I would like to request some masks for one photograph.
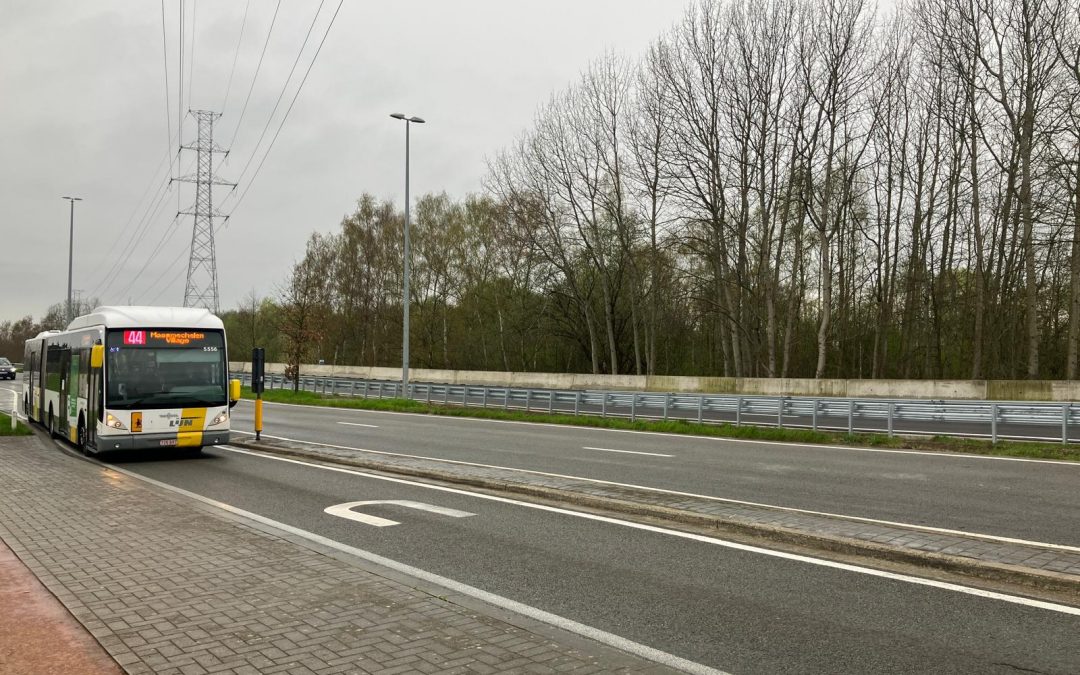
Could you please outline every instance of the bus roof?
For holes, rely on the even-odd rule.
[[[160,307],[152,306],[104,306],[96,308],[89,314],[77,317],[68,325],[67,331],[96,326],[103,326],[107,328],[164,328],[223,329],[223,323],[218,317],[205,308]]]

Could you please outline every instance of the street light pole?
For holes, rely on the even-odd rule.
[[[406,131],[405,176],[405,204],[403,286],[403,312],[402,397],[408,397],[409,345],[409,311],[410,305],[409,286],[410,264],[410,220],[409,165],[410,123],[423,124],[425,120],[416,116],[408,117],[400,113],[393,113],[390,117],[405,121]]]
[[[66,196],[61,198],[68,200],[70,205],[69,244],[69,263],[67,293],[67,309],[66,314],[68,323],[73,319],[72,290],[73,249],[73,233],[74,205],[75,201],[81,201],[83,198]]]

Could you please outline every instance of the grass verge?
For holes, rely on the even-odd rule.
[[[1057,443],[1016,441],[999,441],[996,445],[987,440],[941,436],[889,436],[885,434],[865,433],[852,434],[796,428],[761,427],[748,425],[738,426],[729,423],[715,424],[700,424],[687,420],[630,420],[626,418],[612,417],[579,416],[474,407],[447,406],[397,398],[367,399],[339,396],[327,396],[305,391],[274,390],[263,392],[264,401],[326,407],[414,413],[448,416],[569,425],[594,428],[643,431],[750,440],[763,440],[803,444],[823,444],[894,449],[963,453],[995,456],[1080,461],[1080,446]],[[242,396],[248,400],[256,397],[245,387]]]
[[[20,422],[16,422],[15,428],[13,430],[11,416],[4,413],[0,413],[0,436],[20,436],[31,435],[32,431],[24,424]]]

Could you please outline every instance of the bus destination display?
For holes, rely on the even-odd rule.
[[[207,336],[206,332],[154,330],[124,330],[123,335],[123,345],[128,346],[153,347],[175,347],[198,346],[206,341]]]

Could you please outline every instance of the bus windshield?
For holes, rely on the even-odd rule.
[[[116,409],[140,409],[219,406],[227,404],[227,381],[224,338],[220,331],[170,329],[110,330],[106,336],[106,407]]]

